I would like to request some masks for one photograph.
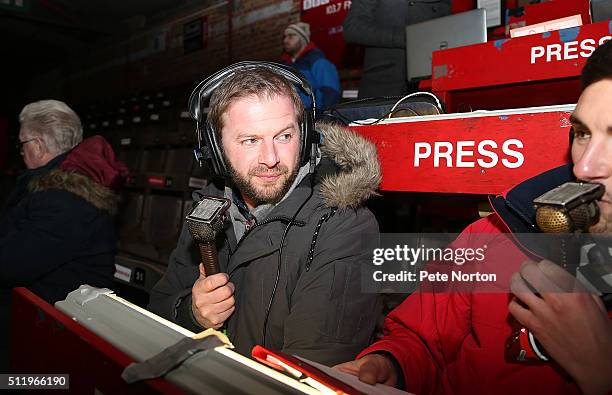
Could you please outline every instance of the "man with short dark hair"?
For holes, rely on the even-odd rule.
[[[585,286],[558,266],[546,260],[536,263],[543,255],[522,243],[519,236],[537,229],[532,201],[545,192],[572,180],[602,184],[606,191],[597,202],[600,212],[599,221],[588,229],[592,233],[612,233],[612,42],[608,42],[594,52],[584,68],[582,78],[584,89],[571,118],[573,139],[571,150],[573,165],[550,170],[520,184],[507,193],[492,200],[495,213],[472,224],[461,234],[455,243],[472,246],[487,247],[486,255],[496,257],[497,270],[515,272],[509,281],[510,294],[500,287],[496,293],[479,293],[474,291],[437,293],[423,289],[411,295],[387,317],[384,337],[362,352],[357,360],[340,365],[339,369],[358,376],[363,381],[405,387],[408,391],[420,394],[488,394],[495,393],[556,394],[567,393],[605,394],[612,390],[612,323],[599,295],[587,292]],[[526,353],[508,357],[515,339],[523,350],[534,349],[539,361],[525,361]],[[520,324],[532,334],[526,336],[519,335],[512,322]],[[604,268],[609,273],[612,259],[605,249]],[[484,263],[479,263],[478,270],[488,270]]]
[[[185,225],[165,274],[152,290],[149,308],[154,312],[193,331],[225,327],[232,342],[240,353],[248,355],[256,344],[330,364],[354,357],[359,350],[368,344],[374,328],[373,316],[378,310],[377,295],[361,293],[360,266],[368,253],[361,241],[362,234],[378,234],[378,223],[363,203],[372,195],[380,180],[380,172],[375,146],[347,129],[328,125],[316,125],[324,136],[320,161],[311,175],[309,163],[303,164],[300,157],[304,107],[292,82],[269,67],[247,67],[241,66],[225,78],[211,95],[208,127],[214,128],[228,172],[224,185],[210,185],[194,193],[194,201],[202,195],[223,196],[232,202],[223,232],[218,235],[217,244],[221,273],[207,276],[201,265],[197,247]]]

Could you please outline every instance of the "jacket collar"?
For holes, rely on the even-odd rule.
[[[36,177],[46,174],[57,167],[66,158],[67,152],[57,156],[44,165],[34,169],[27,169],[17,178],[17,182],[15,187],[7,201],[5,207],[10,207],[15,205],[25,197],[29,192],[28,187],[31,181]]]
[[[313,198],[316,192],[310,185],[311,175],[307,175],[291,194],[272,209],[265,219],[256,225],[237,243],[232,226],[226,227],[226,235],[234,253],[227,269],[228,274],[244,263],[272,253],[279,249],[284,229],[293,220],[293,226],[298,227],[304,226],[306,221],[312,214],[312,209],[307,206],[318,200]],[[303,205],[299,213],[296,211]]]
[[[59,165],[66,157],[68,153],[63,153],[50,160],[48,163],[40,167],[32,169],[28,169],[23,173],[19,176],[19,180],[28,180],[34,177],[42,175],[59,166]]]
[[[535,238],[521,235],[540,232],[535,219],[535,210],[533,206],[533,200],[548,191],[564,183],[575,180],[572,171],[572,165],[568,164],[547,171],[525,181],[512,188],[504,194],[489,199],[493,208],[513,236],[512,238],[516,245],[525,253],[539,259],[549,254]]]
[[[229,216],[225,219],[224,232],[232,255],[228,267],[224,269],[229,273],[244,263],[272,253],[279,249],[283,231],[293,217],[300,206],[308,199],[309,200],[295,218],[293,226],[302,226],[312,214],[311,204],[320,205],[320,199],[315,199],[316,189],[311,188],[311,175],[307,174],[289,196],[273,208],[264,220],[260,222],[249,231],[248,237],[244,236],[242,242],[238,242]],[[223,196],[224,190],[222,186],[214,185],[213,189],[207,192],[218,197]],[[265,226],[269,222],[276,223],[276,226]],[[199,199],[197,191],[193,197]],[[263,231],[265,235],[256,236]],[[313,196],[309,197],[312,190]],[[225,265],[225,261],[220,264]]]
[[[312,42],[309,42],[295,57],[295,61],[293,57],[284,51],[282,55],[281,54],[281,59],[286,62],[290,64],[292,64],[305,55],[307,53],[312,50],[317,49],[316,45]]]
[[[572,164],[568,164],[549,170],[525,181],[524,181],[512,188],[504,194],[491,199],[491,203],[494,209],[513,233],[525,233],[539,231],[535,221],[535,211],[533,205],[533,200],[548,191],[564,183],[575,179],[572,172]]]

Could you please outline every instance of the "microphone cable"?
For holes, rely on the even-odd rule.
[[[272,293],[269,300],[264,320],[263,329],[262,346],[266,347],[265,346],[266,337],[267,333],[267,325],[274,297],[277,290],[279,281],[282,262],[282,253],[285,239],[298,214],[309,200],[312,198],[314,190],[315,185],[314,181],[315,175],[311,173],[310,188],[311,186],[309,195],[299,207],[294,214],[290,221],[285,228],[281,239],[278,258],[277,269],[275,280],[273,288]]]

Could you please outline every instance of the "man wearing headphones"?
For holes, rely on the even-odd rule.
[[[201,195],[224,197],[232,201],[224,228],[216,238],[221,273],[205,276],[194,240],[184,225],[177,247],[171,256],[167,272],[152,291],[149,307],[153,312],[194,331],[210,328],[226,328],[230,339],[240,353],[249,355],[253,346],[257,344],[331,365],[353,357],[370,341],[379,307],[376,295],[361,293],[360,266],[369,255],[360,238],[378,234],[378,226],[373,214],[363,205],[380,183],[380,171],[375,146],[342,126],[317,125],[325,139],[318,149],[320,136],[313,126],[313,109],[304,109],[296,87],[313,96],[306,80],[279,64],[262,62],[242,62],[229,67],[203,81],[192,94],[190,107],[216,174],[223,177],[225,184],[211,184],[194,194],[194,200],[199,200]],[[209,118],[204,122],[202,112],[209,100]]]

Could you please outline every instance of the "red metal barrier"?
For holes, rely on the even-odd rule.
[[[381,189],[387,191],[455,193],[480,194],[497,194],[522,181],[547,170],[569,162],[569,110],[552,110],[548,112],[537,112],[527,109],[524,113],[492,116],[474,116],[463,118],[433,120],[353,127],[356,131],[376,144],[381,162],[383,174]]]
[[[13,297],[11,328],[11,373],[69,374],[69,390],[60,392],[74,394],[93,394],[96,389],[105,394],[184,394],[185,392],[174,385],[162,379],[149,380],[129,385],[122,380],[121,375],[123,369],[134,360],[106,341],[73,320],[25,288],[14,288]]]
[[[517,101],[521,102],[521,107],[571,103],[576,102],[580,92],[579,75],[586,60],[598,45],[612,38],[612,20],[583,26],[535,35],[437,51],[433,52],[432,63],[433,70],[432,91],[444,100],[450,112],[472,109],[498,109],[514,107]]]

